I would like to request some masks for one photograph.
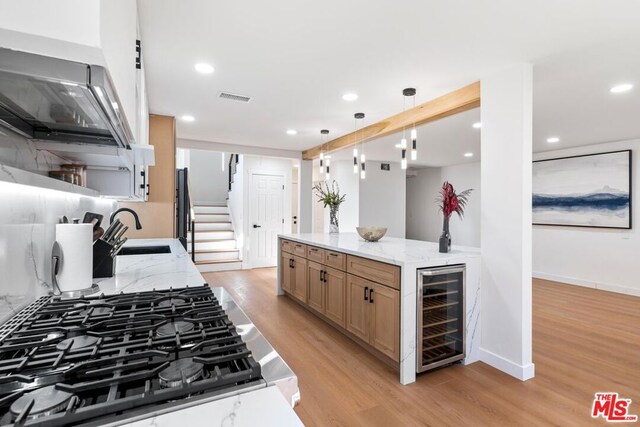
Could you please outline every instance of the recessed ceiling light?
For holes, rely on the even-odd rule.
[[[463,154],[465,155],[463,156],[468,157],[473,157],[474,154],[472,152],[468,152]]]
[[[550,137],[545,140],[549,143],[556,143],[560,141],[559,137]]]
[[[342,96],[342,98],[343,100],[348,101],[354,101],[358,99],[358,95],[355,93],[347,93]]]
[[[289,135],[296,135],[297,133],[297,131],[293,129],[290,129],[285,132]]]
[[[192,122],[196,119],[193,116],[189,115],[184,115],[180,118],[184,121],[187,122]]]
[[[627,83],[623,84],[621,84],[611,87],[610,92],[613,93],[621,93],[629,91],[633,88],[633,84]]]
[[[203,74],[209,74],[214,72],[214,67],[206,63],[196,63],[194,67],[196,71],[197,71]]]
[[[482,127],[482,126],[481,122],[476,122],[472,124],[472,127],[476,129],[478,129]]]

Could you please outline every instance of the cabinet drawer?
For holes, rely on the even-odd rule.
[[[307,246],[303,244],[295,242],[291,242],[291,246],[293,251],[292,253],[301,257],[307,258]]]
[[[324,263],[328,266],[341,270],[346,270],[346,261],[347,259],[346,254],[338,252],[332,251],[327,250],[325,256]]]
[[[281,250],[282,252],[293,253],[293,242],[286,240],[281,240]]]
[[[325,251],[326,250],[311,246],[307,246],[307,258],[310,260],[320,263],[324,263],[325,261]]]
[[[400,289],[400,267],[380,262],[349,255],[347,257],[347,272],[354,275],[359,276],[386,286],[396,289]]]

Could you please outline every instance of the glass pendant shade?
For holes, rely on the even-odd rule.
[[[406,152],[407,150],[403,148],[402,151],[401,165],[401,169],[407,169],[407,165]]]
[[[411,151],[411,160],[417,160],[417,132],[415,128],[415,126],[411,131],[412,148]]]
[[[357,173],[358,171],[358,152],[357,148],[354,148],[353,151],[353,169],[354,173]]]
[[[361,168],[360,177],[361,179],[365,179],[366,175],[366,164],[365,155],[363,152],[361,155]]]

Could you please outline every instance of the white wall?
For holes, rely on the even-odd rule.
[[[359,204],[359,226],[378,226],[387,227],[387,236],[405,238],[406,186],[406,171],[401,169],[399,163],[391,162],[389,171],[381,170],[381,162],[366,161],[366,179],[360,181]]]
[[[638,171],[640,167],[640,139],[634,140],[600,144],[534,154],[535,160],[621,150],[632,149],[632,230],[623,230],[549,226],[533,226],[533,271],[534,277],[640,296],[640,266],[638,262],[640,251],[640,209],[638,205],[640,198],[640,183],[638,179]]]
[[[352,161],[336,161],[330,163],[330,181],[335,180],[339,186],[341,194],[346,195],[346,199],[341,205],[339,211],[339,226],[340,232],[355,232],[355,227],[359,225],[360,182],[359,175],[353,173],[353,165]],[[324,232],[329,232],[329,215],[328,217],[329,208],[325,208]],[[314,194],[314,202],[322,204],[317,199]]]
[[[50,290],[51,249],[55,238],[55,225],[61,216],[65,215],[69,218],[82,218],[87,211],[103,214],[108,222],[108,217],[117,207],[117,203],[111,200],[84,196],[58,191],[5,182],[0,182],[0,298],[17,309],[20,303],[45,294]],[[29,141],[2,129],[0,133],[0,166],[6,165],[47,175],[41,168],[53,159],[44,158],[42,152],[37,152]],[[0,310],[0,322],[8,314]]]
[[[228,188],[228,155],[222,152],[201,150],[190,150],[189,159],[189,177],[194,204],[219,203],[226,203]],[[224,171],[221,165],[224,157]]]
[[[1,0],[0,5],[0,27],[4,29],[46,37],[76,43],[80,43],[93,46],[100,46],[100,27],[97,23],[100,10],[100,0],[57,0],[53,2],[34,0]]]
[[[298,184],[299,194],[298,198],[299,208],[299,225],[298,230],[302,233],[307,233],[312,232],[313,226],[313,215],[312,211],[314,203],[311,190],[313,183],[313,162],[309,160],[300,161]]]
[[[483,361],[523,381],[534,376],[532,357],[531,237],[532,199],[532,66],[528,64],[519,64],[488,76],[481,81],[481,120],[482,124],[481,141],[481,233],[482,261],[481,310],[482,316],[481,357]]]
[[[415,177],[407,176],[407,209],[406,214],[407,228],[406,237],[410,239],[437,242],[441,234],[443,218],[435,201],[444,181],[450,181],[459,192],[470,188],[474,190],[471,194],[463,220],[455,214],[451,217],[450,228],[453,244],[458,245],[480,247],[480,162],[440,167],[432,167],[415,170]]]

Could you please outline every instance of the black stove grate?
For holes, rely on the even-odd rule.
[[[261,369],[209,287],[200,287],[72,299],[51,298],[44,304],[39,299],[39,308],[28,310],[14,330],[0,339],[0,414],[0,424],[33,425],[79,425],[98,418],[113,417],[154,405],[184,399],[196,398],[234,386],[261,384]],[[19,414],[12,413],[11,406],[15,401],[33,391],[48,386],[73,395],[64,410],[38,417],[30,412],[33,405],[22,405]],[[171,388],[164,388],[158,375],[174,361],[187,358],[204,366],[203,375],[195,380],[184,380]]]

